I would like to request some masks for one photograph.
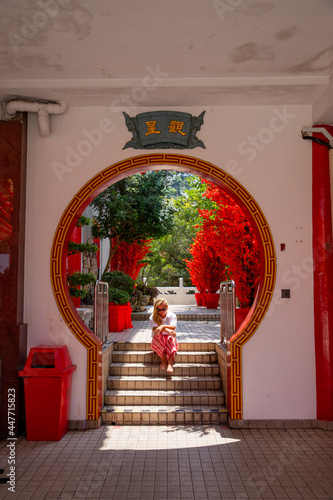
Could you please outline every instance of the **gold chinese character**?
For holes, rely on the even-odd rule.
[[[184,125],[184,122],[173,120],[172,120],[168,128],[169,128],[169,133],[174,133],[179,132],[182,136],[187,135],[186,133],[182,132],[182,129]]]
[[[161,133],[161,131],[157,131],[156,128],[156,121],[148,121],[147,123],[146,121],[147,129],[147,133],[144,135],[146,136],[150,134],[157,134]]]

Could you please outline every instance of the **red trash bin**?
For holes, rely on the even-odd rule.
[[[30,349],[27,361],[23,370],[19,372],[19,376],[24,378],[24,383],[26,418],[27,440],[40,441],[58,441],[65,435],[68,430],[72,380],[72,373],[76,370],[76,365],[72,365],[67,346],[52,346],[40,345]]]

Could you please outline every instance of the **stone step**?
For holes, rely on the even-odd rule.
[[[155,406],[104,406],[101,413],[102,421],[105,425],[178,425],[186,424],[189,425],[198,425],[203,424],[207,425],[218,424],[223,424],[227,423],[227,409],[222,406],[197,406]]]
[[[109,374],[102,412],[102,422],[106,425],[171,425],[226,424],[228,416],[225,401],[214,342],[180,342],[173,373],[169,374],[160,369],[160,358],[151,350],[149,342],[117,342],[113,344],[112,362],[109,368]]]
[[[131,390],[107,390],[105,393],[104,402],[106,406],[113,406],[115,407],[124,405],[127,406],[166,406],[171,405],[180,406],[184,405],[195,406],[209,406],[213,407],[218,406],[223,406],[225,402],[224,394],[220,391],[183,391],[161,390],[157,391]]]
[[[142,351],[123,351],[115,350],[112,355],[112,359],[114,363],[160,363],[160,359],[154,352],[150,350]],[[187,352],[178,351],[176,358],[176,363],[215,363],[217,360],[217,356],[216,352],[212,351],[200,352],[193,351]]]
[[[194,391],[201,390],[205,391],[216,390],[221,390],[222,384],[220,376],[194,377],[185,377],[172,375],[172,376],[155,377],[149,376],[109,376],[107,382],[107,390],[167,390]]]
[[[160,376],[164,373],[161,369],[159,363],[110,363],[110,375],[119,376]],[[219,367],[217,363],[179,363],[177,357],[177,361],[174,367],[174,371],[172,376],[191,377],[196,377],[219,376]]]
[[[204,310],[198,313],[190,312],[177,313],[177,321],[220,321],[221,316],[220,315],[220,311],[219,309],[214,312],[210,311],[209,313]],[[132,321],[148,321],[151,313],[143,312],[132,312],[131,317]]]
[[[177,355],[181,352],[198,352],[215,351],[216,344],[213,342],[178,342],[178,351]],[[113,347],[114,352],[117,351],[151,351],[150,343],[144,342],[114,342]]]

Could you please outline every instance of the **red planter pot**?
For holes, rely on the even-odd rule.
[[[197,306],[201,306],[205,305],[204,302],[204,293],[195,293],[195,297],[197,305]]]
[[[214,293],[206,293],[204,294],[205,298],[205,304],[208,310],[209,309],[217,309],[219,304],[220,296],[220,294]]]
[[[236,308],[236,330],[237,331],[245,319],[248,314],[250,310],[250,308]]]
[[[76,308],[80,308],[81,306],[81,297],[76,297],[72,296],[72,300],[75,307]]]
[[[133,327],[131,320],[131,315],[132,311],[129,301],[127,304],[121,305],[114,305],[113,303],[109,303],[109,332],[120,332],[126,329]]]

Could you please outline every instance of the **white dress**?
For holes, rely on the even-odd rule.
[[[168,311],[166,316],[162,320],[162,324],[168,326],[174,326],[176,331],[177,323],[177,317],[175,313],[171,312]],[[149,319],[152,330],[152,339],[154,335],[153,328],[159,326],[153,319],[153,315],[151,315]],[[166,332],[164,334],[168,335]]]

